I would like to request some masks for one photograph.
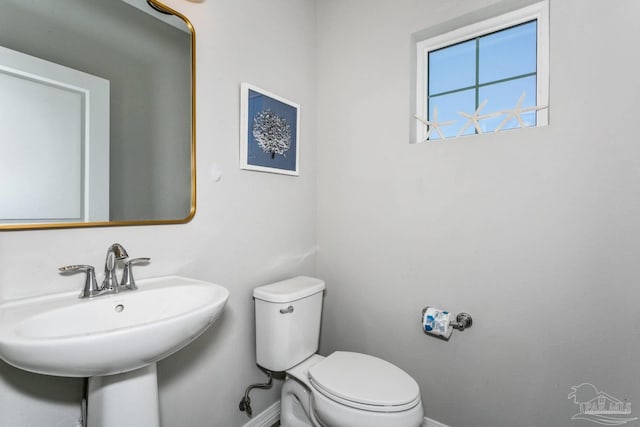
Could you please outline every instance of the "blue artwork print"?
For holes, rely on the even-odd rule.
[[[250,89],[248,93],[248,99],[247,160],[248,165],[259,166],[291,171],[296,171],[297,131],[297,108]]]

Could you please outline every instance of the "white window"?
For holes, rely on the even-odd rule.
[[[524,8],[443,34],[417,43],[417,100],[416,117],[418,141],[431,140],[533,126],[548,125],[548,0]]]

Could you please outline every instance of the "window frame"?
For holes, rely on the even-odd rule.
[[[428,58],[429,52],[448,47],[531,21],[537,20],[536,85],[536,105],[541,106],[548,106],[549,94],[549,0],[544,0],[534,4],[478,22],[417,42],[416,47],[417,74],[416,91],[416,116],[428,119]],[[548,108],[536,110],[536,125],[531,127],[548,126]],[[416,134],[418,142],[426,142],[427,128],[421,121],[416,120]],[[454,136],[442,139],[447,140],[459,137]],[[460,135],[460,137],[470,136],[472,135]]]

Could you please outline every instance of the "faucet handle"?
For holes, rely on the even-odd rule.
[[[88,265],[70,265],[68,266],[60,267],[59,270],[61,274],[73,274],[79,272],[86,272],[84,287],[79,296],[81,298],[90,298],[99,294],[101,290],[97,284],[95,272],[95,267]]]
[[[148,264],[151,259],[147,257],[140,258],[128,259],[125,263],[122,279],[120,286],[132,290],[136,290],[137,286],[134,279],[132,267],[135,265],[141,265]]]

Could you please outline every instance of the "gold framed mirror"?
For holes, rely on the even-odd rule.
[[[186,223],[194,217],[196,204],[195,86],[195,31],[188,18],[157,0],[45,0],[37,2],[3,0],[0,6],[0,164],[0,230],[168,224]]]

